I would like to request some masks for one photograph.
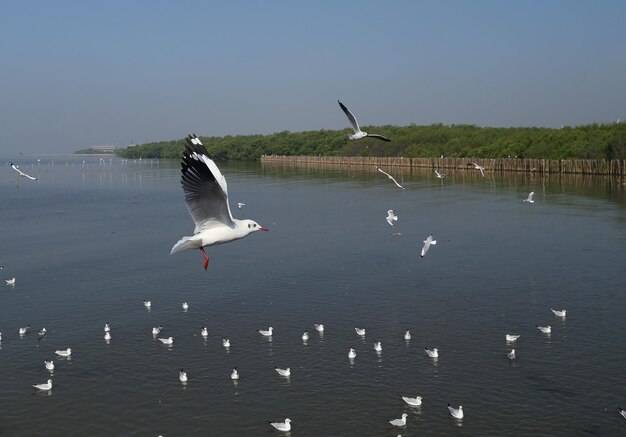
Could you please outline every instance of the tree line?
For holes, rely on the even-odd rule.
[[[297,132],[284,131],[266,135],[199,136],[214,160],[257,160],[263,155],[305,155],[358,156],[455,157],[495,158],[510,157],[544,159],[626,159],[626,127],[623,123],[595,124],[575,126],[565,126],[559,129],[534,127],[512,127],[506,128],[480,127],[473,125],[449,125],[437,124],[422,126],[413,124],[408,126],[365,126],[363,130],[377,132],[391,139],[389,144],[367,138],[354,142],[347,140],[349,130],[324,130]],[[181,158],[186,140],[182,139],[149,143],[132,146],[117,152],[122,158]]]

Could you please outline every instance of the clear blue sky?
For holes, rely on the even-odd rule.
[[[626,119],[626,1],[529,0],[511,1],[341,1],[162,1],[4,1],[0,7],[0,150],[10,152],[68,152],[94,145],[118,145],[181,138],[192,131],[202,135],[221,135],[346,128],[348,124],[336,101],[340,98],[357,116],[362,125],[398,124],[467,123],[485,126],[562,126]]]

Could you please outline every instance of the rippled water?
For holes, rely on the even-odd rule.
[[[211,260],[208,273],[202,270],[202,256],[197,251],[168,255],[173,242],[193,231],[179,184],[178,161],[82,162],[82,158],[41,157],[41,161],[12,158],[41,181],[16,180],[8,165],[0,170],[0,261],[2,278],[17,277],[16,287],[0,285],[0,412],[0,435],[257,436],[285,435],[271,429],[267,422],[292,418],[292,436],[433,436],[624,435],[626,424],[616,410],[626,402],[623,374],[626,357],[626,296],[625,292],[626,202],[622,183],[604,178],[563,179],[553,176],[480,177],[471,172],[451,173],[442,183],[427,172],[399,174],[404,192],[376,172],[220,163],[228,181],[234,216],[255,219],[271,231],[207,250]],[[52,392],[39,394],[31,386],[49,378],[42,362],[68,346],[74,350],[71,359],[55,359]],[[161,324],[175,340],[172,347],[163,346],[151,336],[151,327]],[[507,360],[506,332],[521,334],[514,363]],[[33,333],[20,339],[18,328],[27,325],[50,332],[42,342]],[[432,232],[438,243],[420,260],[421,242]],[[447,403],[464,406],[465,418],[460,422],[448,415]],[[403,405],[400,395],[423,396],[420,409]],[[408,413],[406,428],[397,430],[387,422]],[[384,218],[391,207],[400,218],[392,230]],[[436,362],[424,355],[424,346],[439,348],[440,356]],[[290,379],[278,376],[273,366],[292,368]],[[555,318],[549,308],[567,308],[566,320]],[[108,345],[103,338],[103,323],[111,324],[112,339]],[[275,328],[271,342],[256,332],[269,326]],[[552,324],[552,335],[540,334],[535,324]],[[180,367],[189,373],[186,387],[177,378]],[[229,379],[233,366],[242,374],[237,385]],[[222,337],[230,337],[233,346],[227,351],[221,346]],[[358,351],[353,364],[346,358],[350,346]],[[521,202],[534,188],[536,204]],[[365,339],[357,337],[353,327],[367,328]],[[325,323],[323,337],[314,330],[313,323]],[[375,340],[383,342],[380,356],[372,350]],[[305,346],[300,337],[306,329],[312,335]],[[211,335],[204,341],[199,332],[206,325]],[[411,329],[412,341],[403,340],[404,330]],[[143,307],[143,299],[152,300],[152,310]],[[182,301],[189,301],[189,311],[181,310]]]

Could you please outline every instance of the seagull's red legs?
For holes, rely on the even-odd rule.
[[[200,247],[200,251],[202,252],[204,259],[204,270],[206,271],[208,267],[209,261],[209,259],[203,247]]]

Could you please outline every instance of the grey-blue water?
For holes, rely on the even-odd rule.
[[[452,172],[442,183],[427,172],[396,174],[407,190],[401,190],[377,171],[303,168],[234,163],[220,165],[228,181],[233,215],[254,219],[271,231],[207,250],[211,260],[206,273],[198,250],[169,255],[171,246],[182,236],[192,234],[193,224],[184,205],[177,162],[104,160],[60,157],[5,157],[0,168],[0,276],[17,279],[14,288],[0,283],[0,436],[280,436],[266,421],[292,420],[291,436],[598,436],[625,435],[626,425],[616,408],[625,406],[626,320],[626,204],[623,182],[606,178],[523,175],[481,177],[474,171]],[[43,360],[55,359],[52,391],[40,394],[31,386],[49,379]],[[5,162],[13,159],[40,181],[18,180]],[[151,327],[161,324],[174,345],[166,347],[152,337]],[[508,360],[505,333],[520,334],[513,363]],[[465,418],[460,422],[448,414],[447,403],[464,406]],[[421,260],[421,242],[432,232],[437,242]],[[421,408],[406,406],[399,396],[423,396]],[[408,413],[406,428],[393,429],[387,421]],[[438,347],[441,356],[435,362],[424,354],[424,347]],[[53,351],[72,347],[71,359],[56,359]],[[393,229],[385,220],[389,208],[400,217]],[[269,326],[275,328],[271,342],[256,332]],[[540,334],[535,324],[551,324],[552,335]],[[273,367],[291,367],[292,377],[285,379]],[[105,322],[111,325],[111,343],[102,339]],[[567,309],[567,318],[561,321],[549,309]],[[186,386],[177,379],[180,367],[189,372]],[[34,332],[20,339],[18,329],[29,324]],[[237,385],[229,378],[233,366],[242,374]],[[536,192],[534,205],[521,202],[532,189]],[[230,337],[233,346],[227,351],[221,346],[222,337]],[[45,326],[48,337],[38,342],[36,331]],[[383,342],[380,356],[372,350],[375,340]],[[352,346],[358,353],[352,364],[346,354]],[[325,324],[323,337],[314,330],[313,323]],[[366,336],[359,339],[353,328],[366,328]],[[305,330],[312,336],[305,346],[300,337]],[[204,325],[210,332],[205,341],[199,333]],[[413,334],[409,343],[402,338],[406,328]],[[187,313],[180,308],[183,301],[190,303]],[[152,300],[150,312],[141,302]]]

